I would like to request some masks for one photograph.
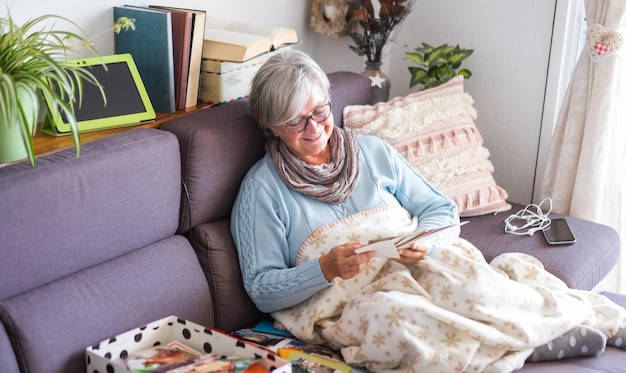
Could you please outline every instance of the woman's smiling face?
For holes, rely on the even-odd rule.
[[[289,130],[286,125],[272,125],[268,126],[274,135],[282,141],[292,153],[306,163],[316,165],[328,163],[330,158],[330,148],[328,144],[331,135],[334,128],[334,120],[332,112],[327,119],[318,123],[312,119],[308,119],[308,124],[303,131],[294,133]],[[316,110],[328,103],[328,99],[315,84],[303,111],[296,116],[306,118],[312,115]]]

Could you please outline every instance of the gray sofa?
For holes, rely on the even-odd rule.
[[[0,168],[0,368],[1,372],[65,373],[84,372],[86,368],[85,348],[125,331],[169,315],[175,315],[195,322],[229,331],[246,326],[266,317],[255,308],[242,287],[236,252],[229,230],[229,214],[240,182],[246,171],[263,153],[263,136],[247,113],[245,101],[237,101],[221,106],[208,108],[166,123],[159,129],[135,129],[84,145],[80,158],[70,149],[39,158],[37,169],[24,162]],[[506,251],[522,251],[534,255],[571,287],[590,290],[609,272],[619,254],[619,241],[615,231],[605,226],[577,219],[568,218],[579,239],[575,246],[549,247],[540,235],[521,237],[504,234],[503,223],[508,213],[471,218],[461,234],[483,250],[487,259]],[[586,359],[570,359],[552,363],[526,364],[522,372],[623,372],[626,352],[609,347],[601,357]],[[333,110],[338,123],[344,105],[366,103],[369,99],[369,81],[356,73],[331,73]],[[611,294],[615,300],[626,306],[626,296]]]

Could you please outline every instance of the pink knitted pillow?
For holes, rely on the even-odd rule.
[[[438,87],[414,93],[371,106],[367,105],[359,105],[347,106],[343,112],[343,124],[358,134],[365,134],[378,136],[390,143],[424,177],[435,187],[457,204],[460,216],[473,216],[510,210],[511,206],[506,202],[507,192],[496,184],[492,174],[494,169],[489,159],[489,151],[484,147],[482,138],[474,123],[476,116],[472,97],[464,92],[464,79],[459,76]]]

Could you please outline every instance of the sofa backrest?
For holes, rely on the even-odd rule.
[[[180,161],[177,142],[173,135],[154,130],[142,129],[84,145],[82,155],[77,159],[73,148],[38,159],[36,169],[24,162],[0,169],[0,235],[2,242],[2,259],[0,263],[0,300],[50,282],[172,235],[178,225],[178,212],[180,201]],[[22,268],[37,268],[37,271],[27,272]]]
[[[207,325],[213,325],[212,297],[206,279],[193,248],[186,238],[175,234],[178,225],[181,190],[180,152],[176,136],[156,129],[134,129],[84,145],[78,160],[73,149],[38,158],[38,167],[32,169],[27,162],[0,168],[0,319],[0,362],[17,360],[21,372],[44,373],[76,373],[85,371],[85,348],[120,333],[172,314]],[[4,328],[13,350],[5,350]]]
[[[350,105],[364,105],[369,104],[372,91],[371,80],[366,76],[352,72],[341,71],[328,74],[331,85],[331,93],[332,111],[336,125],[343,127],[343,117],[342,115],[344,107]]]
[[[176,135],[180,143],[182,170],[182,177],[186,188],[183,192],[178,233],[187,234],[191,228],[201,223],[228,218],[238,190],[238,186],[246,172],[263,154],[263,137],[255,122],[247,114],[246,101],[241,100],[214,107],[164,123],[160,128]]]

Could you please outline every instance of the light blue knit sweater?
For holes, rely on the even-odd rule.
[[[385,206],[401,205],[413,215],[418,217],[419,229],[427,229],[449,224],[458,220],[456,205],[424,180],[391,146],[377,137],[369,136],[357,136],[360,147],[360,173],[357,186],[349,198],[339,205],[326,204],[305,196],[288,188],[278,175],[271,159],[268,154],[250,169],[242,184],[232,212],[231,229],[238,252],[245,288],[259,309],[264,312],[272,312],[298,304],[329,285],[322,272],[317,259],[308,262],[295,267],[296,256],[300,247],[309,235],[322,226],[358,212]]]

